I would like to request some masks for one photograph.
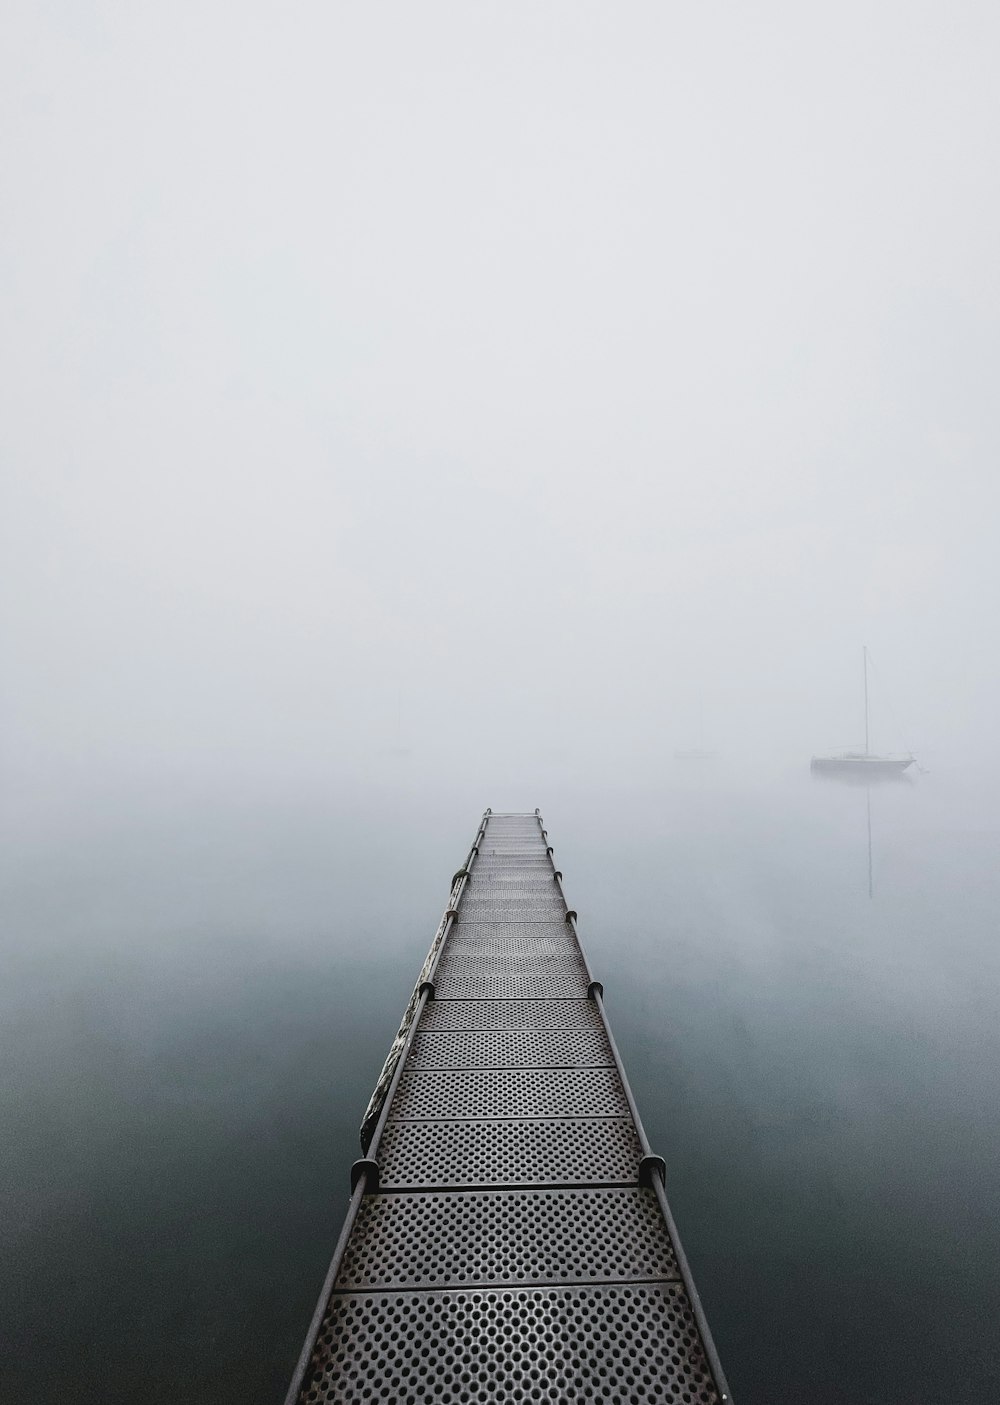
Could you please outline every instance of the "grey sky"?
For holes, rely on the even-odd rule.
[[[427,767],[458,766],[496,803],[501,782],[529,786],[510,803],[545,803],[535,782],[596,767],[645,775],[695,739],[701,696],[713,745],[792,761],[860,740],[860,643],[870,643],[901,723],[882,713],[875,743],[941,757],[990,746],[1000,694],[996,644],[1000,314],[998,9],[989,3],[707,4],[49,4],[9,3],[0,53],[2,133],[2,738],[14,779],[171,776],[360,777],[396,746]]]

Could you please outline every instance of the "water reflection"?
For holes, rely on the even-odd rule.
[[[872,789],[882,786],[909,787],[913,785],[913,777],[906,771],[874,771],[870,774],[848,770],[829,770],[813,767],[809,773],[813,780],[856,789],[863,788],[866,796],[867,878],[867,891],[869,899],[874,898],[873,863],[872,813],[871,797]]]
[[[815,783],[858,788],[866,788],[887,786],[894,787],[910,787],[914,785],[914,777],[907,771],[891,771],[869,774],[847,770],[841,771],[829,771],[811,768],[810,775]]]
[[[987,1399],[1000,1380],[993,1323],[1000,1306],[1000,1139],[994,1101],[1000,1062],[997,833],[991,786],[962,794],[904,780],[867,789],[879,851],[879,901],[870,904],[850,872],[861,817],[853,792],[804,784],[735,780],[710,767],[682,787],[509,796],[394,792],[306,809],[296,802],[91,815],[44,843],[9,835],[6,862],[2,1113],[9,1146],[3,1169],[7,1394],[33,1400],[165,1401],[220,1405],[281,1399],[341,1221],[361,1113],[480,808],[541,804],[652,1142],[668,1158],[672,1203],[727,1370],[743,1405],[813,1400],[828,1405]]]

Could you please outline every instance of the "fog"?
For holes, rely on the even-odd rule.
[[[997,180],[999,10],[985,3],[702,4],[604,3],[131,4],[10,0],[0,45],[0,735],[6,1123],[18,1134],[3,1199],[24,1287],[10,1286],[15,1389],[43,1400],[278,1400],[338,1230],[356,1123],[481,810],[543,808],[600,972],[644,1114],[672,1161],[672,1201],[738,1400],[863,1405],[980,1399],[1000,1382],[983,1306],[1000,1300],[995,1218],[996,907],[1000,397],[1000,191]],[[870,648],[872,749],[914,752],[926,774],[871,794],[809,783],[809,756],[863,745],[862,644]],[[948,1338],[929,1286],[951,1271],[966,1284]]]
[[[706,6],[602,5],[119,6],[52,4],[9,9],[2,55],[3,169],[4,750],[15,783],[229,786],[235,777],[285,789],[365,781],[374,758],[397,747],[426,782],[456,768],[495,804],[536,802],[539,779],[642,777],[692,741],[703,709],[714,746],[732,757],[802,758],[861,738],[860,644],[869,643],[900,721],[877,726],[872,743],[929,757],[992,757],[1000,678],[987,624],[997,603],[998,273],[996,11],[989,5]]]

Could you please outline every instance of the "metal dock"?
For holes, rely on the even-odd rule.
[[[287,1397],[287,1405],[350,1401],[435,1402],[604,1401],[726,1402],[731,1400],[665,1198],[663,1161],[650,1150],[604,1010],[602,985],[591,976],[541,818],[536,814],[493,814],[487,810],[465,863],[453,879],[450,899],[366,1116],[347,1218]]]

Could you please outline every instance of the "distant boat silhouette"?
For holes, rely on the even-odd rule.
[[[710,761],[718,759],[718,752],[705,746],[704,699],[701,695],[698,702],[699,745],[695,747],[676,749],[673,754],[675,760],[686,761]]]
[[[814,756],[811,761],[812,772],[858,777],[869,777],[874,778],[899,776],[916,761],[913,755],[880,755],[870,752],[869,727],[868,654],[867,646],[863,646],[865,721],[865,750],[861,752],[849,752],[828,756]]]

